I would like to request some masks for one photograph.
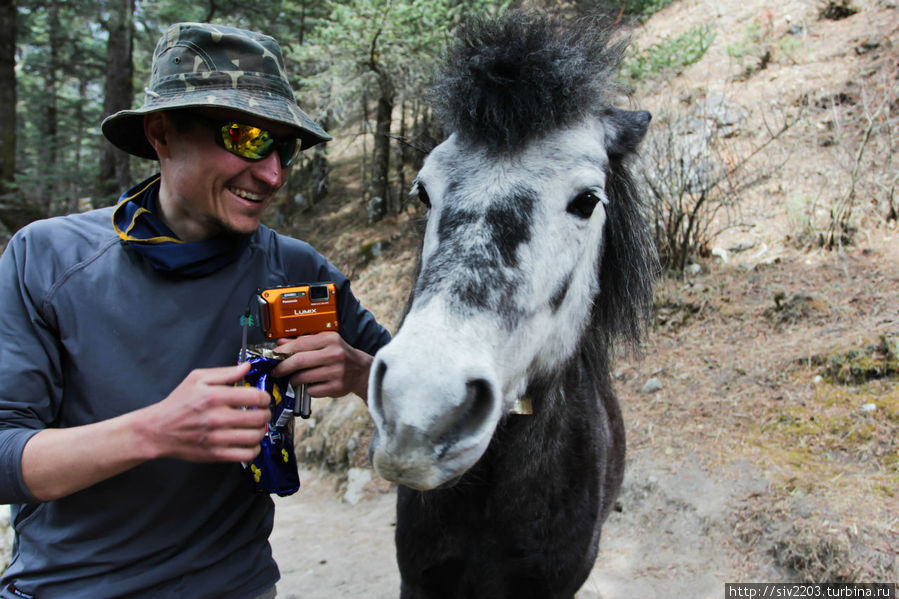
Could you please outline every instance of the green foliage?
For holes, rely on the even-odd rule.
[[[795,60],[795,56],[802,46],[802,40],[800,37],[793,35],[789,35],[781,38],[778,42],[778,48],[781,54],[790,60]]]
[[[625,0],[624,5],[624,14],[648,16],[661,10],[671,4],[675,0]]]
[[[872,380],[899,377],[899,339],[882,335],[877,342],[869,343],[863,347],[851,349],[841,353],[836,353],[826,356],[813,356],[812,363],[822,367],[825,380],[834,384],[851,385],[860,385]]]
[[[94,181],[98,164],[97,160],[101,139],[96,135],[102,111],[105,41],[82,32],[96,32],[96,4],[84,2],[57,2],[59,27],[53,32],[45,2],[21,2],[18,7],[18,55],[17,86],[18,104],[17,135],[17,187],[20,200],[35,206],[44,214],[70,211],[79,197],[90,194],[91,190],[81,188],[84,181]],[[57,44],[55,51],[51,51],[51,39]]]
[[[744,36],[742,39],[728,45],[725,50],[728,55],[741,61],[748,55],[756,55],[765,40],[761,28],[758,22],[753,21],[746,26]]]
[[[436,63],[454,29],[467,17],[496,14],[508,6],[508,1],[468,0],[329,0],[330,21],[316,29],[294,56],[303,67],[302,87],[298,86],[304,109],[347,124],[361,112],[360,118],[364,152],[368,152],[366,135],[374,133],[370,173],[364,164],[365,177],[371,176],[371,186],[363,180],[364,193],[385,201],[385,207],[375,212],[374,219],[384,210],[399,212],[403,203],[394,197],[405,197],[406,189],[394,195],[387,188],[390,177],[390,154],[403,156],[402,152],[391,152],[390,147],[397,138],[388,123],[404,119],[393,115],[394,106],[410,107],[413,114],[412,129],[420,129],[427,120],[426,112],[418,109]],[[377,122],[371,123],[370,106],[377,103]],[[398,174],[398,183],[402,187],[403,175]],[[400,144],[407,144],[409,139],[398,139]]]
[[[633,16],[638,18],[646,18],[672,4],[675,0],[605,0],[599,2],[599,6],[611,13],[616,14],[620,12],[625,15]]]
[[[296,57],[314,69],[317,76],[309,79],[308,85],[328,89],[333,102],[349,96],[357,97],[366,91],[372,92],[373,77],[379,73],[388,73],[401,92],[410,89],[418,92],[454,28],[468,16],[498,12],[508,5],[506,1],[498,3],[487,0],[468,0],[461,2],[454,0],[329,0],[330,20],[314,31]]]
[[[624,62],[622,70],[623,76],[632,81],[638,83],[651,76],[672,74],[687,66],[696,63],[703,57],[715,38],[711,25],[700,25],[673,39],[665,39],[643,50],[636,46],[632,47],[630,54]]]

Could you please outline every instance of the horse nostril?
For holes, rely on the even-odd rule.
[[[453,410],[448,430],[441,435],[437,444],[441,455],[462,439],[477,434],[478,431],[488,419],[493,408],[494,395],[489,382],[483,379],[474,379],[466,382],[466,396],[464,402]]]
[[[476,379],[466,383],[466,388],[467,396],[464,404],[469,412],[478,412],[483,409],[483,417],[489,414],[490,401],[492,394],[490,386],[488,382],[482,379]],[[476,413],[470,415],[477,415]]]
[[[368,401],[370,410],[384,418],[382,402],[382,391],[384,378],[387,370],[387,366],[386,362],[382,360],[378,360],[374,370]]]

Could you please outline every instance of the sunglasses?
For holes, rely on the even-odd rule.
[[[215,120],[196,113],[190,113],[190,118],[201,122],[213,129],[215,142],[226,151],[249,161],[259,161],[277,151],[281,167],[290,167],[298,154],[299,145],[297,139],[293,137],[278,139],[269,131],[252,125],[245,124],[232,120]]]

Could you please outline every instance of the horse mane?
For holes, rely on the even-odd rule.
[[[448,51],[444,66],[430,92],[430,102],[448,132],[454,132],[464,141],[484,145],[493,152],[519,148],[521,144],[579,121],[591,113],[599,113],[609,102],[609,97],[620,89],[613,82],[626,46],[626,39],[612,44],[615,27],[609,18],[599,14],[567,22],[539,11],[515,11],[495,20],[471,20],[459,28],[456,42]]]
[[[606,374],[609,370],[609,354],[616,342],[621,342],[632,350],[637,351],[647,329],[654,308],[653,285],[659,273],[659,267],[656,247],[646,216],[648,211],[645,200],[634,181],[629,168],[630,157],[611,158],[606,184],[606,192],[609,202],[606,208],[607,216],[603,238],[603,250],[599,264],[599,295],[593,307],[590,322],[582,339],[582,347],[595,356],[598,362],[597,366]]]

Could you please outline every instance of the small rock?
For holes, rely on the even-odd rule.
[[[877,407],[877,405],[873,403],[866,403],[861,406],[861,410],[865,412],[871,412],[876,411]]]
[[[657,392],[662,390],[663,386],[661,380],[657,378],[653,377],[653,378],[648,379],[640,391],[641,394],[649,394]]]
[[[348,478],[347,489],[344,495],[344,501],[352,505],[356,505],[364,496],[364,486],[371,481],[371,471],[363,468],[350,468],[348,472]]]
[[[5,570],[10,558],[13,538],[13,531],[10,522],[10,505],[0,505],[0,571]]]
[[[712,255],[718,258],[723,263],[728,263],[728,253],[726,249],[721,247],[715,247],[712,251]]]
[[[728,251],[732,253],[738,253],[746,251],[755,247],[755,242],[747,241],[742,241],[727,247]]]
[[[855,48],[856,54],[863,55],[882,48],[880,42],[875,40],[867,39]]]

